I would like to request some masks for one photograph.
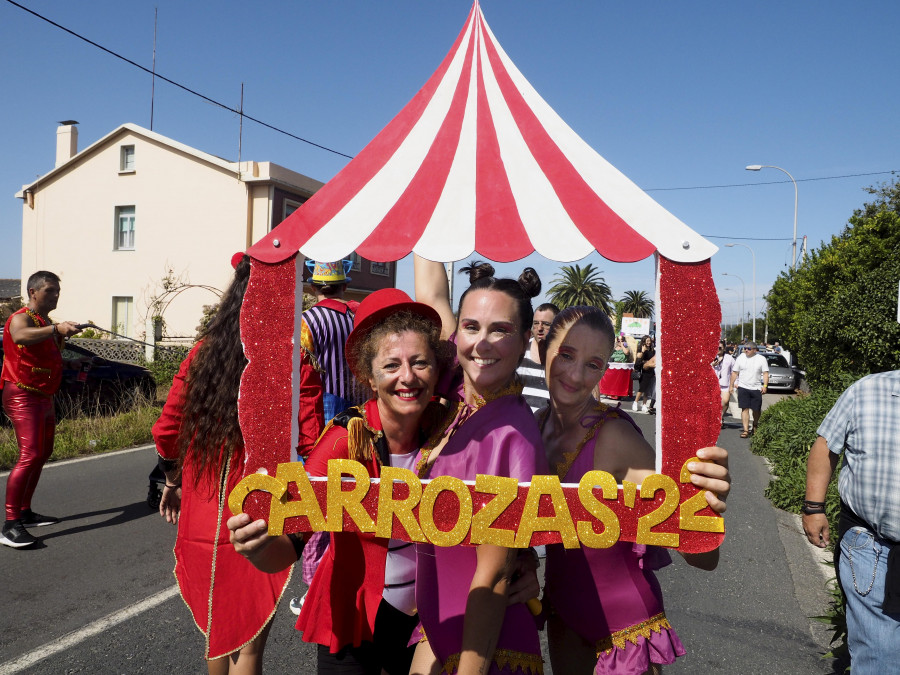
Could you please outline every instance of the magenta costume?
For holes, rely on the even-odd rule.
[[[671,559],[666,550],[627,542],[619,542],[607,549],[586,548],[566,549],[559,545],[547,546],[545,600],[550,611],[556,615],[572,630],[588,642],[594,643],[598,656],[594,674],[641,675],[653,664],[670,664],[685,653],[684,647],[665,616],[661,591],[653,571],[671,563]],[[599,403],[598,408],[582,418],[582,425],[594,433],[577,454],[555,468],[564,483],[578,483],[584,474],[593,469],[595,442],[601,425],[611,418],[620,417],[635,426],[630,416]]]
[[[423,478],[446,475],[473,481],[477,474],[513,477],[522,482],[530,481],[534,474],[547,474],[548,470],[539,431],[530,408],[521,395],[507,394],[473,409],[462,402],[457,403],[458,413],[445,432],[450,438]],[[476,568],[476,548],[471,546],[440,547],[429,544],[417,544],[416,600],[425,638],[444,667],[443,673],[457,672],[462,642],[464,617],[469,590]],[[544,672],[535,620],[523,603],[507,607],[489,673],[524,673],[534,675]],[[427,446],[419,455],[427,456]]]

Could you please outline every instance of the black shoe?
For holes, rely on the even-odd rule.
[[[29,509],[21,511],[21,520],[24,525],[30,527],[39,527],[53,525],[59,523],[61,519],[51,516],[42,515]]]
[[[27,531],[21,520],[5,521],[0,532],[0,544],[14,548],[21,548],[30,546],[39,541]]]

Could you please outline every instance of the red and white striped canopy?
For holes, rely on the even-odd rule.
[[[580,259],[595,250],[611,261],[633,262],[657,252],[675,262],[697,262],[710,258],[717,249],[668,212],[585,143],[534,90],[497,43],[476,0],[460,35],[439,68],[406,107],[340,172],[300,208],[248,252],[262,262],[279,262],[299,251],[306,257],[331,262],[354,252],[374,261],[396,261],[413,251],[427,259],[447,262],[464,259],[474,252],[496,262],[510,262],[534,252],[561,263]]]

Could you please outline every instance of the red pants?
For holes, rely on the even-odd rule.
[[[2,390],[2,400],[3,408],[13,425],[16,434],[19,452],[18,459],[8,478],[6,493],[6,520],[20,519],[22,510],[31,509],[31,501],[43,467],[53,451],[56,420],[54,409],[53,398],[32,393],[20,389],[12,383],[6,381]]]

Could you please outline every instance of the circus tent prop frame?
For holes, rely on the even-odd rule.
[[[658,313],[658,381],[657,450],[659,471],[678,487],[649,480],[650,494],[635,503],[633,492],[620,488],[616,502],[607,502],[619,519],[622,540],[636,541],[639,522],[677,496],[678,507],[652,530],[661,535],[655,542],[692,552],[715,549],[725,536],[722,520],[714,515],[682,469],[699,448],[716,444],[720,428],[718,383],[709,365],[717,350],[721,312],[708,261],[717,249],[654,201],[579,138],[531,87],[493,37],[476,0],[464,27],[445,59],[415,97],[349,164],[291,216],[250,249],[252,271],[241,315],[241,331],[248,362],[241,384],[239,412],[247,455],[247,472],[274,476],[280,463],[289,461],[296,440],[298,339],[302,302],[302,256],[323,260],[337,260],[354,251],[374,261],[395,261],[413,252],[433,261],[458,261],[475,252],[498,263],[520,259],[533,251],[558,262],[578,261],[593,250],[615,262],[632,262],[656,256]],[[243,510],[261,517],[269,512],[269,497],[258,490],[247,495]]]

